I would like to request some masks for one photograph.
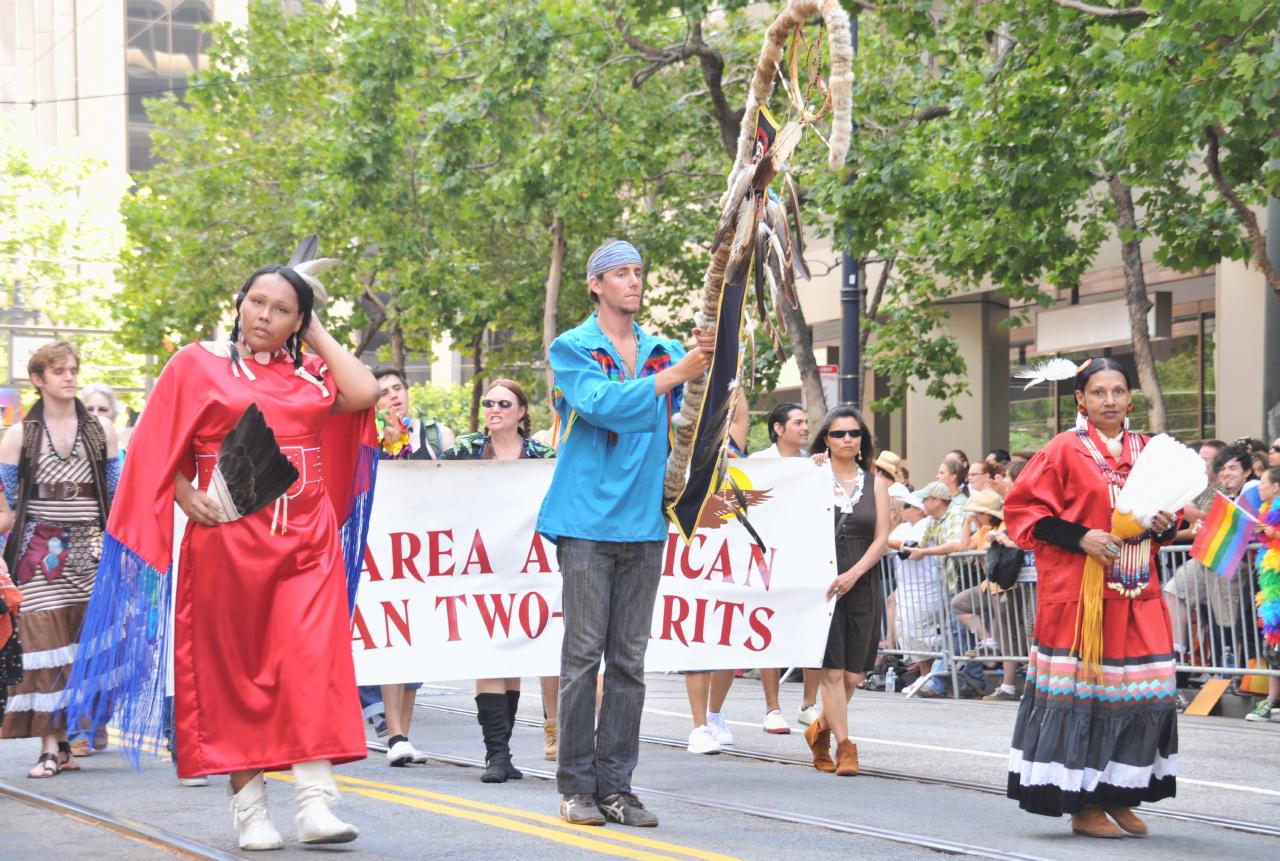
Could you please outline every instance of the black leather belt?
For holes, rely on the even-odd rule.
[[[96,499],[96,485],[92,483],[82,483],[66,481],[60,482],[40,483],[34,484],[34,499],[44,501],[50,500],[67,501],[79,499]]]

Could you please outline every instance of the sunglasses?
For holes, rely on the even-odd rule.
[[[1276,453],[1280,453],[1280,444],[1276,444],[1271,446],[1270,450]]]
[[[481,401],[481,406],[486,409],[491,409],[495,407],[503,409],[509,409],[514,406],[514,402],[506,399],[498,400],[485,399]]]
[[[842,439],[847,437],[854,438],[858,438],[862,436],[862,431],[857,429],[851,429],[847,430],[831,430],[827,432],[827,437],[835,439]]]

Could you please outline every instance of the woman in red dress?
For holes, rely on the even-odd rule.
[[[1174,665],[1170,619],[1160,595],[1156,561],[1157,543],[1172,539],[1177,523],[1168,513],[1157,514],[1151,532],[1130,541],[1149,544],[1145,568],[1132,572],[1117,565],[1123,540],[1111,534],[1115,500],[1147,438],[1127,431],[1127,416],[1131,409],[1131,386],[1126,370],[1112,358],[1093,359],[1076,371],[1075,394],[1081,416],[1076,429],[1059,434],[1029,462],[1010,491],[1004,507],[1008,532],[1018,546],[1034,549],[1038,581],[1037,615],[1024,695],[1015,724],[1007,794],[1028,811],[1054,817],[1071,812],[1073,831],[1091,837],[1119,837],[1146,834],[1147,826],[1130,808],[1174,796],[1177,746]],[[1102,603],[1102,660],[1097,668],[1081,663],[1083,605]],[[1092,556],[1106,572],[1100,596],[1083,591],[1085,562]],[[1133,598],[1120,590],[1141,589]]]
[[[128,460],[110,521],[98,581],[85,624],[84,643],[72,675],[71,719],[79,723],[111,703],[133,757],[143,741],[160,735],[158,698],[164,695],[165,616],[170,580],[175,500],[190,519],[181,546],[172,637],[178,777],[227,773],[241,849],[278,849],[283,841],[268,817],[262,772],[292,767],[296,783],[298,839],[305,843],[347,842],[358,835],[357,829],[338,820],[330,811],[337,797],[329,765],[365,758],[366,750],[350,650],[348,581],[353,568],[358,575],[376,443],[372,412],[379,390],[370,371],[331,337],[312,313],[314,294],[308,279],[290,267],[268,266],[251,275],[235,299],[238,315],[231,341],[188,345],[171,357],[151,394],[130,446],[137,455]],[[256,404],[299,477],[274,503],[228,523],[224,504],[206,493],[221,443],[251,404]]]

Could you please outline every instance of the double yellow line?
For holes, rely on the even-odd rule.
[[[473,800],[465,797],[335,774],[340,791],[439,815],[443,815],[551,841],[610,856],[651,861],[670,861],[674,859],[699,859],[703,861],[739,861],[731,856],[644,837],[612,828],[572,825],[557,817]],[[292,782],[292,777],[282,773],[269,773],[268,777]]]
[[[472,800],[466,797],[335,774],[334,779],[341,791],[422,811],[465,820],[616,857],[652,861],[671,861],[675,859],[697,859],[701,861],[739,861],[736,857],[640,836],[613,828],[573,825],[554,816]],[[169,759],[162,739],[147,738],[144,752],[153,753],[164,759]],[[268,779],[293,782],[290,773],[270,772],[265,775]],[[122,741],[114,727],[109,730],[111,742],[118,744]]]

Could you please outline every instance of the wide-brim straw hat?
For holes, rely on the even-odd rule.
[[[994,490],[987,489],[974,494],[962,508],[967,513],[983,513],[1003,519],[1003,498]]]
[[[874,466],[885,471],[896,480],[901,481],[901,474],[900,469],[902,460],[900,456],[890,450],[885,450],[880,452],[875,461]]]

